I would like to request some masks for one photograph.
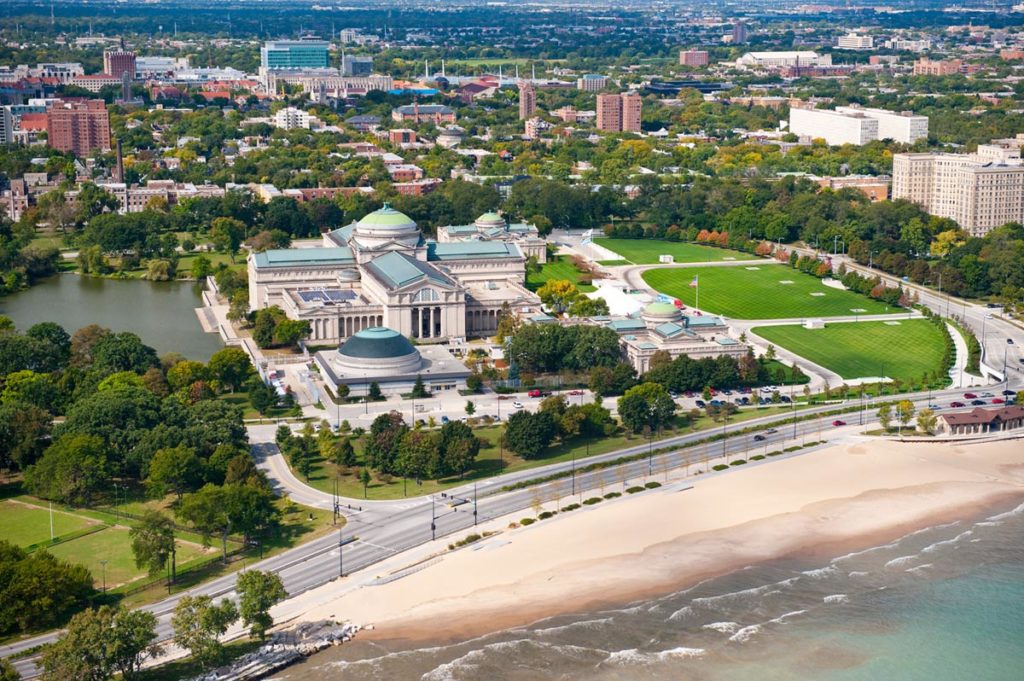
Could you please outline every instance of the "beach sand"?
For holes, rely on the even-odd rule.
[[[507,530],[485,540],[479,550],[457,550],[424,569],[381,586],[367,586],[341,594],[336,583],[303,594],[301,620],[339,619],[375,626],[359,636],[398,642],[454,641],[526,624],[545,617],[620,604],[681,588],[700,580],[766,560],[792,555],[829,556],[883,543],[920,528],[970,515],[984,508],[1024,497],[1024,441],[979,444],[903,443],[866,440],[852,444],[833,446],[795,457],[731,470],[725,475],[695,477],[692,489],[678,491],[662,488],[562,514],[526,528]],[[511,518],[491,526],[506,527]]]

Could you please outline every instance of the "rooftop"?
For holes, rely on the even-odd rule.
[[[396,251],[392,251],[374,259],[366,265],[366,269],[391,288],[395,289],[404,287],[419,280],[426,279],[438,284],[448,287],[454,286],[454,282],[448,277],[435,268],[423,262]]]
[[[377,359],[407,356],[418,352],[409,340],[394,330],[384,327],[371,327],[358,332],[345,341],[339,349],[339,353],[345,356],[366,359]]]
[[[498,241],[468,241],[464,242],[444,243],[428,242],[428,259],[438,261],[483,258],[519,258],[523,256],[515,244]]]
[[[281,249],[273,249],[253,254],[252,258],[256,268],[290,267],[310,265],[355,264],[351,249],[347,247],[331,247],[329,248],[315,248],[301,249],[297,248]]]

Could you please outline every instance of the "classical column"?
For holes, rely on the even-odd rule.
[[[435,325],[435,337],[443,337],[443,326],[442,307],[438,305],[435,309],[435,317],[434,321]]]

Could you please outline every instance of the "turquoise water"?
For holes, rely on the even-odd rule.
[[[887,544],[817,562],[783,561],[749,567],[678,592],[621,608],[548,619],[529,626],[450,645],[405,650],[359,640],[323,653],[280,675],[288,680],[336,679],[348,681],[379,679],[534,681],[640,681],[644,680],[709,681],[1017,681],[1024,679],[1024,506],[924,529]]]

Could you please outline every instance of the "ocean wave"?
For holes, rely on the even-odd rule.
[[[780,593],[779,587],[787,587],[792,585],[798,581],[801,577],[793,577],[777,582],[712,596],[696,598],[691,601],[691,605],[702,607],[714,607],[714,604],[723,601],[731,601],[749,596],[766,596]]]
[[[421,681],[454,681],[459,678],[476,678],[478,669],[491,653],[498,652],[514,651],[521,647],[528,647],[554,650],[560,653],[593,654],[606,654],[608,651],[572,645],[556,645],[530,639],[513,639],[515,640],[494,642],[470,651],[450,661],[439,665],[421,676]]]
[[[808,610],[797,610],[795,611],[788,612],[776,618],[769,620],[770,623],[778,624],[783,623],[786,619],[800,615],[805,614]]]
[[[959,525],[961,521],[957,520],[949,523],[926,527],[907,534],[901,539],[904,539],[935,530],[940,530]]]
[[[922,549],[922,553],[931,553],[943,546],[955,544],[964,538],[973,535],[973,530],[966,530],[955,537],[951,539],[936,542]]]
[[[867,576],[871,573],[867,571],[853,571],[848,574],[849,578],[858,577],[862,577]]]
[[[911,555],[901,556],[893,559],[885,563],[884,567],[888,568],[895,567],[902,567],[915,560],[920,556],[917,554],[913,554]]]
[[[887,549],[896,548],[899,544],[898,540],[897,542],[876,546],[842,555],[832,559],[830,562],[834,564],[846,560],[877,551]]]
[[[700,657],[706,653],[705,649],[701,648],[678,647],[669,650],[653,652],[644,652],[634,648],[611,652],[601,664],[628,666],[645,665],[672,659]]]
[[[987,520],[994,521],[1002,520],[1019,515],[1024,514],[1024,502],[1015,508],[1009,511],[988,517]]]
[[[691,607],[687,605],[672,613],[668,618],[669,621],[677,621],[683,619],[692,615],[693,611]]]
[[[837,573],[838,569],[833,565],[829,565],[821,568],[805,571],[800,574],[816,579],[823,578]]]
[[[741,628],[729,638],[729,641],[734,642],[745,643],[762,629],[762,625],[758,624],[754,624]]]
[[[918,574],[918,572],[922,572],[934,566],[930,563],[926,563],[921,565],[909,568],[904,571],[914,574]]]
[[[531,633],[538,634],[546,634],[559,633],[578,628],[592,628],[596,625],[612,624],[615,620],[611,617],[602,618],[578,621],[559,626],[543,628],[533,629]]]
[[[845,603],[849,602],[849,597],[845,594],[834,594],[823,597],[823,603],[828,604],[838,604]]]
[[[738,623],[730,621],[726,621],[724,622],[716,622],[703,625],[703,629],[713,630],[722,633],[734,634],[740,627]]]
[[[983,521],[975,523],[975,526],[980,527],[997,527],[1003,525],[1003,521],[997,520],[995,521]]]

